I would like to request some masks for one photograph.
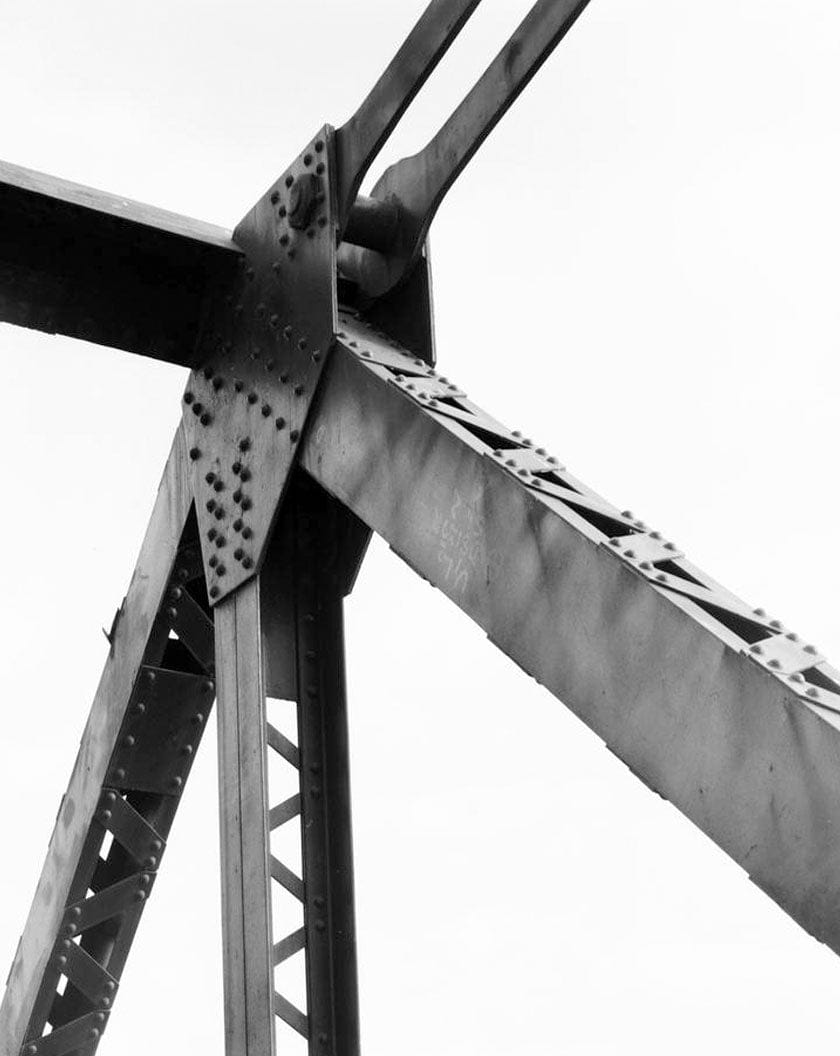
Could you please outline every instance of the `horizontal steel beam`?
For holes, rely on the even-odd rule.
[[[224,277],[241,256],[227,230],[5,163],[0,161],[0,321],[78,338],[188,366],[194,364],[194,347],[208,282]]]
[[[455,386],[352,319],[347,319],[323,378],[321,394],[301,450],[303,468],[388,542],[407,563],[472,617],[502,651],[571,708],[643,781],[676,806],[748,872],[751,878],[810,933],[840,952],[840,690],[836,673],[808,646],[732,596],[683,559],[675,547],[574,480],[557,461],[473,406]]]

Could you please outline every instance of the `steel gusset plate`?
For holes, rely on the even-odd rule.
[[[116,788],[170,795],[180,794],[188,775],[205,727],[207,715],[215,697],[214,681],[200,675],[144,666],[137,681],[109,768],[107,781]]]
[[[248,579],[259,569],[322,369],[334,338],[336,313],[335,264],[336,229],[333,186],[333,129],[325,126],[236,228],[233,240],[244,252],[234,284],[218,288],[200,340],[201,367],[192,372],[184,397],[184,416],[209,597],[214,604]]]

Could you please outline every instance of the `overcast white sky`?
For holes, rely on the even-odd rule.
[[[675,539],[697,565],[840,660],[837,455],[840,32],[840,8],[829,0],[597,0],[452,190],[432,230],[440,366],[493,414],[550,447],[583,481]],[[366,1056],[557,1054],[785,1052],[839,1043],[837,958],[799,930],[689,823],[635,780],[575,718],[493,649],[472,624],[377,542],[347,608],[363,1044]],[[0,0],[0,157],[231,227],[322,122],[343,123],[419,14],[423,0],[281,2]],[[114,351],[0,325],[5,405],[0,426],[8,482],[2,528],[0,806],[4,851],[0,883],[0,965],[10,963],[107,648],[103,633],[126,588],[178,416],[183,371]],[[223,1051],[214,735],[206,737],[101,1050],[122,1055]],[[487,0],[385,153],[387,162],[417,149],[448,113],[529,4]]]

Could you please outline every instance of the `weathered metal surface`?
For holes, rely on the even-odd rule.
[[[35,1056],[94,1051],[106,1021],[133,937],[151,888],[203,726],[203,715],[213,702],[214,686],[179,642],[171,638],[171,599],[176,592],[204,593],[203,579],[194,580],[189,553],[195,545],[195,522],[188,518],[190,503],[183,432],[178,429],[136,570],[114,631],[112,646],[81,744],[77,762],[60,809],[35,899],[10,973],[0,1013],[0,1042],[4,1054]],[[99,855],[107,832],[114,837],[105,857]],[[57,989],[62,974],[69,980],[62,994]],[[184,544],[185,560],[180,562],[179,540]],[[170,740],[179,745],[179,752],[170,751]],[[181,705],[186,698],[191,704],[187,713]],[[175,724],[186,729],[175,734]]]
[[[214,293],[214,307],[200,339],[202,369],[192,372],[184,398],[184,419],[193,471],[193,483],[210,597],[214,604],[258,572],[316,385],[333,340],[336,308],[335,265],[336,226],[332,201],[332,130],[325,126],[236,228],[234,237],[243,252],[239,277],[233,285],[222,283]]]
[[[761,665],[749,649],[757,643],[774,650],[785,629],[739,601],[671,550],[650,574],[627,565],[610,538],[642,539],[643,524],[589,491],[555,460],[543,475],[531,471],[533,444],[482,413],[465,399],[430,399],[397,380],[431,376],[410,357],[395,361],[393,351],[357,322],[346,319],[301,456],[304,469],[390,543],[395,551],[481,625],[494,643],[582,718],[643,781],[672,802],[741,865],[757,883],[808,931],[840,953],[840,834],[835,823],[840,807],[840,693],[836,672],[812,653],[814,667],[791,674]],[[506,465],[519,452],[524,468]]]
[[[449,188],[489,134],[582,12],[589,0],[538,0],[502,50],[431,141],[417,154],[399,161],[386,170],[374,187],[371,197],[382,202],[385,209],[397,208],[399,213],[395,240],[388,250],[363,248],[346,243],[341,246],[339,261],[343,273],[354,278],[365,294],[377,298],[394,287],[408,275],[421,250],[434,215]]]
[[[232,271],[240,254],[227,231],[219,228],[0,161],[0,321],[79,338],[188,366],[195,364],[194,351],[206,290]]]

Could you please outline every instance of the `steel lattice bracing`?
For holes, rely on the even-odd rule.
[[[191,367],[178,430],[131,586],[109,637],[111,650],[0,1009],[0,1056],[90,1056],[98,1046],[218,686],[226,1051],[231,1056],[274,1056],[287,1029],[306,1037],[310,1056],[358,1056],[359,1042],[342,611],[372,530],[483,628],[493,643],[579,715],[642,780],[681,809],[806,929],[840,953],[840,842],[833,823],[840,801],[840,675],[811,647],[692,567],[673,543],[589,490],[549,454],[478,409],[459,388],[436,372],[426,232],[447,189],[586,5],[584,0],[540,0],[426,148],[386,170],[368,199],[357,194],[367,170],[408,105],[478,5],[477,0],[434,0],[356,114],[338,132],[324,124],[230,234],[222,230],[10,166],[0,168],[0,319],[99,342]],[[292,997],[277,980],[293,958],[303,963],[305,1000]],[[275,910],[280,894],[294,907],[289,923]],[[284,837],[299,826],[295,856]],[[281,729],[283,707],[295,721]]]

